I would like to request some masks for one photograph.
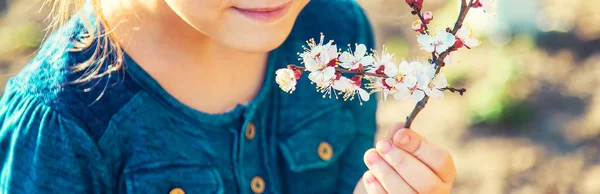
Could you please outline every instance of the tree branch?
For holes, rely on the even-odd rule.
[[[429,99],[429,96],[426,96],[416,104],[409,116],[406,117],[405,128],[410,128],[414,120],[419,113],[425,106],[427,103]]]
[[[462,97],[463,95],[467,90],[464,88],[459,89],[450,87],[444,87],[446,88],[442,88],[438,90],[445,91],[449,91],[453,93],[459,93]]]
[[[416,6],[414,6],[413,9],[413,14],[414,12],[416,16],[417,15],[421,22],[424,28],[426,34],[429,34],[428,27],[425,21],[425,20],[422,15],[421,10],[416,8]]]
[[[389,77],[383,74],[379,74],[367,72],[363,71],[365,70],[357,71],[353,71],[341,68],[337,68],[336,66],[335,71],[338,73],[346,73],[364,76],[378,77],[383,78],[387,78]],[[305,71],[306,69],[305,67],[301,66],[293,65],[291,64],[287,66],[290,67],[295,70],[300,70]]]
[[[454,36],[462,26],[465,19],[471,7],[472,7],[473,1],[469,0],[469,3],[467,4],[466,0],[461,0],[461,8],[456,22],[451,32]],[[413,122],[416,117],[425,106],[429,100],[429,96],[425,96],[424,98],[417,103],[409,116],[407,116],[404,128],[410,128]],[[442,53],[436,58],[435,53],[432,53],[432,60],[435,64],[436,73],[434,74],[437,76],[441,70],[442,67],[445,66],[444,60],[455,48],[449,48],[448,50]],[[413,8],[417,13],[424,24],[420,11]],[[463,92],[459,91],[461,95],[467,90],[465,88]]]

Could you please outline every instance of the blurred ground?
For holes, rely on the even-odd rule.
[[[490,18],[478,11],[473,11],[467,20],[483,44],[475,49],[459,53],[459,63],[447,66],[444,70],[453,86],[466,87],[468,91],[465,96],[449,94],[443,99],[432,100],[413,124],[414,128],[430,140],[446,147],[453,153],[458,170],[458,176],[453,193],[460,194],[600,194],[600,13],[596,10],[600,5],[600,1],[570,0],[499,0],[500,13],[494,18]],[[46,26],[44,11],[37,12],[41,4],[38,0],[0,0],[0,90],[7,78],[17,72],[31,57],[44,34],[40,33]],[[415,20],[402,0],[359,0],[368,13],[375,27],[379,43],[387,46],[399,60],[427,56],[416,45],[416,34],[410,30],[410,24]],[[383,101],[378,116],[379,127],[383,133],[394,123],[402,121],[414,106],[414,102]],[[434,11],[433,27],[445,27],[454,23],[460,0],[425,0],[425,9]]]

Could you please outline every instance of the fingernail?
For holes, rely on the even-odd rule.
[[[399,131],[395,134],[394,139],[394,141],[401,146],[407,145],[410,141],[410,136],[404,132]]]
[[[392,146],[390,142],[388,141],[390,140],[384,139],[386,140],[382,140],[377,143],[376,148],[383,154],[385,154],[389,152],[392,148]]]
[[[380,157],[378,156],[379,155],[373,152],[369,152],[368,156],[367,154],[367,159],[368,163],[372,164],[371,165],[376,163],[380,161]]]

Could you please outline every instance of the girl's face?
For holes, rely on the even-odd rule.
[[[221,44],[245,52],[267,52],[272,50],[282,44],[289,34],[297,17],[309,0],[165,0],[171,9],[186,22],[197,30]]]

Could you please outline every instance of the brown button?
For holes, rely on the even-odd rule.
[[[264,192],[265,188],[265,183],[263,179],[259,176],[256,176],[252,178],[251,183],[251,189],[254,193],[259,194]]]
[[[175,188],[171,190],[169,194],[185,194],[185,192],[180,188]]]
[[[255,125],[251,122],[246,126],[245,135],[245,136],[247,140],[251,140],[255,137],[256,133],[256,129]]]
[[[321,142],[318,146],[318,154],[321,159],[326,161],[331,159],[331,158],[333,155],[333,149],[331,145],[327,142]]]

